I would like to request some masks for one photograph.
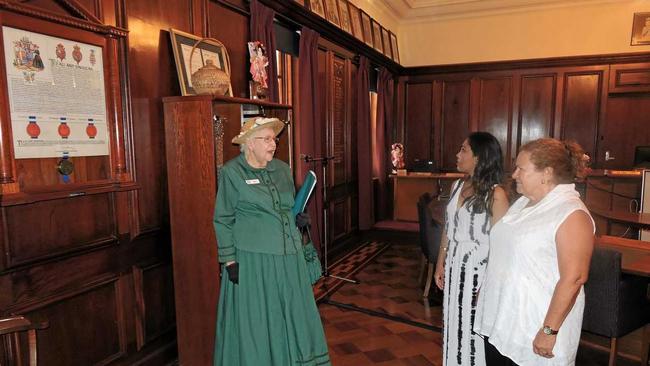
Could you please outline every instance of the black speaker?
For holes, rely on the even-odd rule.
[[[633,167],[650,168],[650,146],[636,146],[635,151],[634,158],[634,162]]]

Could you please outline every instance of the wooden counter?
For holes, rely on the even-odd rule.
[[[417,204],[419,198],[423,193],[428,192],[435,196],[440,197],[441,204],[447,201],[450,188],[453,182],[465,176],[461,173],[411,173],[405,176],[391,175],[390,177],[393,181],[393,219],[399,221],[418,221]]]

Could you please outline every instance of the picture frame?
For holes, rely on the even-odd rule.
[[[338,0],[338,4],[340,24],[341,29],[351,34],[352,34],[351,21],[350,16],[349,9],[347,5],[347,0]]]
[[[372,30],[371,19],[369,15],[364,11],[360,9],[362,27],[363,29],[363,39],[365,43],[371,47],[373,46]]]
[[[633,20],[632,28],[631,41],[630,45],[634,46],[643,45],[650,45],[650,12],[645,12],[641,13],[634,13]]]
[[[309,9],[314,13],[318,15],[323,18],[326,18],[325,12],[325,8],[323,2],[323,0],[309,0]]]
[[[373,40],[372,44],[375,49],[381,53],[383,53],[383,48],[381,36],[381,25],[376,21],[373,19],[371,19]]]
[[[355,37],[363,42],[364,41],[363,34],[363,29],[361,24],[361,20],[359,8],[358,8],[352,3],[348,2],[348,5],[351,22],[352,33]]]
[[[383,49],[384,53],[388,58],[393,59],[390,42],[390,37],[387,29],[382,26],[381,28],[381,32]]]
[[[399,52],[397,38],[395,34],[389,31],[390,38],[391,42],[391,47],[393,56],[393,60],[399,64],[400,62]]]
[[[341,25],[339,15],[338,9],[337,0],[325,0],[325,5],[326,19],[333,24],[340,28]]]
[[[215,66],[224,71],[230,76],[230,67],[226,50],[224,46],[207,39],[204,40],[197,46],[193,56],[191,56],[192,47],[203,38],[171,28],[169,31],[181,92],[183,96],[197,94],[191,84],[191,71],[195,72],[200,68],[204,66],[207,60],[212,60]],[[232,85],[230,85],[225,95],[229,96],[233,96]],[[190,66],[190,59],[192,63]]]

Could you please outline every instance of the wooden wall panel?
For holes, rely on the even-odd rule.
[[[539,138],[552,136],[553,131],[555,107],[556,78],[555,74],[545,74],[541,75],[524,75],[521,80],[520,103],[520,110],[518,122],[519,132],[517,148],[522,145],[528,142]]]
[[[588,155],[593,158],[596,156],[597,134],[600,115],[600,105],[603,83],[603,76],[602,72],[595,72],[593,73],[566,73],[564,76],[564,88],[562,108],[562,125],[561,138],[568,140],[575,140],[583,147]]]
[[[126,353],[123,331],[124,326],[118,305],[121,301],[116,279],[90,287],[80,292],[61,297],[45,303],[37,304],[30,308],[19,310],[32,319],[47,319],[50,325],[48,329],[38,332],[38,351],[40,355],[48,355],[39,359],[39,365],[84,365],[105,364],[122,356]]]
[[[136,302],[138,307],[136,314],[137,346],[140,349],[158,337],[175,324],[175,320],[173,282],[173,275],[171,265],[159,262],[148,265],[134,267],[134,286]]]
[[[635,147],[641,145],[650,145],[650,128],[648,128],[648,116],[650,116],[650,93],[643,94],[617,95],[608,97],[607,106],[607,117],[600,131],[600,137],[601,141],[598,147],[598,160],[604,169],[623,169],[630,168],[633,163]],[[604,161],[605,151],[609,151],[614,160]]]
[[[341,239],[349,234],[350,226],[350,200],[345,197],[332,200],[330,207],[331,207],[331,225],[330,229],[331,235],[330,239],[333,241]]]
[[[442,140],[440,144],[442,149],[440,153],[442,163],[441,168],[447,170],[456,170],[456,154],[459,150],[462,143],[467,136],[470,130],[469,122],[470,112],[470,80],[460,80],[458,81],[444,81],[443,86],[442,111]]]
[[[484,77],[479,79],[479,91],[478,111],[479,115],[477,127],[477,131],[484,131],[489,132],[495,136],[500,143],[505,162],[511,161],[510,145],[512,129],[511,124],[512,115],[513,87],[513,79],[509,76],[503,76],[505,77],[493,78]]]
[[[116,226],[113,206],[109,194],[96,194],[92,195],[6,207],[2,208],[5,224],[3,230],[6,234],[7,262],[9,267],[30,261],[77,249],[116,241]]]
[[[221,41],[226,47],[230,56],[231,66],[231,82],[233,89],[233,95],[241,97],[249,97],[248,81],[250,77],[249,66],[249,60],[247,44],[249,40],[249,35],[248,16],[225,7],[218,2],[212,1],[208,2],[209,35]]]
[[[133,129],[135,148],[137,179],[142,188],[138,193],[140,227],[145,231],[160,228],[168,218],[166,178],[166,172],[164,166],[164,130],[161,98],[165,96],[181,95],[168,31],[170,27],[192,33],[193,29],[190,1],[172,1],[159,4],[155,6],[148,0],[128,0],[126,4],[127,21],[129,32],[129,71],[131,90]]]
[[[411,163],[416,159],[425,160],[434,160],[435,143],[436,137],[434,133],[433,120],[432,100],[433,84],[429,83],[408,83],[406,86],[405,128],[405,161],[407,165]]]

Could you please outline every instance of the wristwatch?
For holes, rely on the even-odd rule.
[[[547,335],[556,335],[558,334],[558,330],[554,330],[550,327],[546,325],[542,328],[543,333]]]

